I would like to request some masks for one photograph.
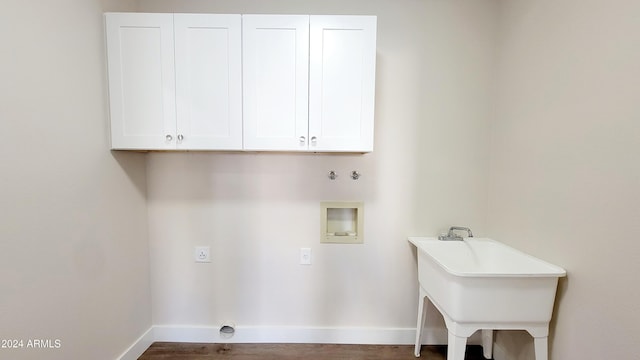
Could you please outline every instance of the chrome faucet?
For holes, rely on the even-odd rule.
[[[463,237],[458,235],[453,232],[456,231],[465,231],[468,233],[468,237],[473,237],[473,235],[471,229],[467,227],[451,226],[447,234],[443,234],[438,237],[439,240],[443,240],[448,241],[452,240],[457,241],[462,241]]]

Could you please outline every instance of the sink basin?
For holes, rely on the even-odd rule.
[[[463,360],[467,338],[478,330],[483,330],[482,339],[485,357],[490,358],[492,354],[493,329],[526,329],[534,338],[536,360],[548,359],[547,348],[548,326],[552,314],[558,278],[566,275],[565,270],[496,241],[484,238],[466,238],[462,241],[446,241],[425,237],[409,237],[409,241],[417,248],[420,295],[415,355],[420,356],[421,336],[425,318],[424,301],[427,297],[443,315],[449,334],[448,360]]]

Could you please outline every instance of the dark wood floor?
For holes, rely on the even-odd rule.
[[[238,360],[287,360],[292,359],[323,360],[415,360],[413,353],[413,346],[407,345],[346,345],[324,344],[220,344],[155,342],[138,360],[225,360],[229,359]],[[427,360],[446,360],[446,346],[423,346],[421,352],[421,358]],[[467,346],[465,360],[484,360],[481,346]]]

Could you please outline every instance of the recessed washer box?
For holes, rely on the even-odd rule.
[[[363,202],[321,202],[321,243],[339,243],[356,244],[364,242],[363,233],[364,206]]]

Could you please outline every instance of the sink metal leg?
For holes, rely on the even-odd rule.
[[[447,360],[464,360],[466,349],[467,337],[463,337],[457,336],[450,331],[448,334],[448,341]]]
[[[418,312],[418,318],[417,322],[416,335],[415,348],[414,353],[415,357],[420,357],[422,335],[426,319],[426,306],[425,308],[426,294],[421,287],[420,289]]]
[[[534,339],[534,343],[535,359],[538,360],[548,360],[548,337],[546,336],[544,337],[535,337]]]
[[[491,359],[492,357],[493,343],[493,337],[494,333],[493,330],[489,329],[483,329],[481,332],[482,345],[483,351],[483,356],[487,359]]]

